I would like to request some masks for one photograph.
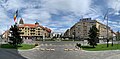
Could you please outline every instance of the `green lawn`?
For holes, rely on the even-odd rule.
[[[110,43],[108,48],[107,45],[108,44],[100,44],[98,45],[94,48],[91,47],[93,46],[82,46],[82,47],[83,50],[94,51],[108,50],[120,50],[120,44],[114,44],[112,47]]]
[[[17,49],[23,50],[31,49],[35,47],[35,45],[27,44],[20,44],[22,45],[18,45]],[[15,48],[11,45],[7,44],[3,44],[2,43],[1,48],[11,49],[15,49],[17,48]]]
[[[35,47],[35,45],[29,44],[23,44],[19,47],[17,48],[21,50],[31,49]]]

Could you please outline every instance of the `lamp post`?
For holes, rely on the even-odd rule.
[[[107,20],[107,27],[106,25],[107,31],[107,47],[109,47],[108,41],[109,43],[108,32],[108,27],[109,29],[108,24],[108,18],[109,10],[111,9],[108,9],[104,17],[105,20]]]
[[[119,34],[119,29],[118,30],[117,37],[118,45],[117,43],[117,48],[118,50],[119,38],[120,35]],[[119,22],[118,20],[118,24],[119,26]]]
[[[105,20],[107,20],[107,27],[106,25],[107,31],[107,48],[109,46],[108,43],[109,39],[108,41],[108,13],[109,9],[108,9],[104,17]]]

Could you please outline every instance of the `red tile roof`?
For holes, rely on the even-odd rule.
[[[18,26],[20,27],[18,28],[26,27],[27,26],[31,28],[37,27],[41,27],[41,28],[46,30],[46,31],[50,33],[51,31],[52,30],[46,27],[41,26],[41,25],[29,24],[22,24]]]

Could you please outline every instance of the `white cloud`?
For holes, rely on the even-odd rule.
[[[57,28],[51,28],[52,30],[52,32],[59,32],[64,33],[66,30],[66,28],[59,29]]]
[[[76,15],[80,15],[79,16],[82,14],[85,14],[89,12],[88,10],[89,10],[92,2],[90,1],[92,0],[50,0],[52,1],[47,0],[43,0],[41,1],[42,5],[42,9],[43,8],[47,10],[59,11],[68,12],[72,12]],[[57,13],[57,12],[56,11],[56,13]]]
[[[108,0],[107,4],[108,2],[108,7],[111,8],[115,9],[113,10],[119,11],[120,9],[120,3],[119,5],[120,1],[120,0]]]
[[[76,16],[82,17],[80,16],[88,13],[89,13],[91,8],[92,1],[90,0],[50,0],[52,1],[46,0],[34,0],[36,1],[31,0],[27,1],[28,0],[7,0],[7,2],[2,2],[2,6],[4,6],[4,9],[7,11],[11,11],[9,10],[15,11],[17,9],[21,10],[22,9],[23,9],[21,13],[20,14],[23,19],[24,19],[25,23],[32,23],[36,21],[36,20],[40,20],[40,24],[43,25],[45,25],[46,27],[46,25],[55,27],[56,26],[57,31],[62,30],[62,31],[66,29],[64,28],[60,28],[58,27],[63,27],[68,25],[69,27],[73,25],[75,22],[79,20],[80,19],[76,20]],[[61,17],[61,19],[53,20],[51,20],[52,14],[58,15],[62,15],[61,14],[60,12],[67,13],[73,13],[68,15],[63,16],[59,16]],[[3,14],[2,12],[2,16],[5,16],[0,18],[1,19],[11,19],[9,18],[8,18],[7,13],[3,12],[3,11],[1,8],[0,10],[2,10]],[[5,20],[4,23],[5,21],[10,24],[11,20],[10,22]]]
[[[52,30],[57,31],[64,31],[68,28],[64,28],[66,26],[66,27],[70,27],[75,23],[78,21],[79,21],[79,19],[81,16],[86,17],[93,17],[91,18],[95,19],[102,15],[100,10],[98,6],[94,6],[92,5],[93,1],[91,0],[28,0],[30,1],[26,0],[8,0],[7,2],[2,4],[6,10],[7,11],[11,10],[14,11],[17,9],[19,9],[21,13],[20,14],[23,19],[24,19],[25,23],[33,23],[38,20],[40,20],[40,24],[45,26],[48,27],[57,27]],[[4,12],[3,11],[1,8],[0,11],[1,11],[0,13],[5,17],[2,17],[0,16],[0,19],[4,19],[8,18],[9,19],[6,12]],[[55,15],[60,15],[59,17],[61,18],[59,19],[52,19],[56,16],[53,16],[53,14]],[[13,22],[11,21],[9,22],[8,20],[7,23]],[[64,27],[62,28],[58,28],[60,27]],[[1,12],[2,12],[3,12],[2,14]],[[3,20],[2,21],[3,23]]]
[[[111,8],[115,10],[111,12],[114,12],[115,15],[119,15],[120,7],[120,3],[119,5],[120,1],[120,0],[108,0],[107,5],[108,3],[108,8]]]

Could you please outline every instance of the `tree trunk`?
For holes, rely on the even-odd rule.
[[[93,48],[95,48],[95,45],[93,43]]]

